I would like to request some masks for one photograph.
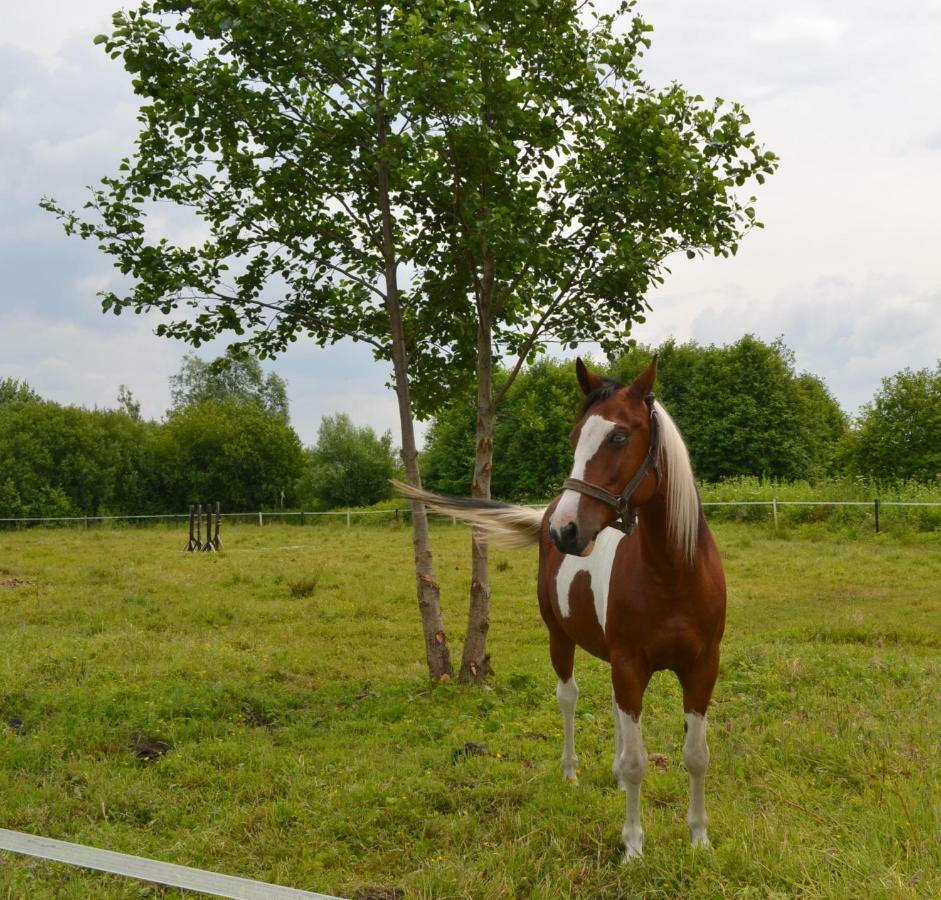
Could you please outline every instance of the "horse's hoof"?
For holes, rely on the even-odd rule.
[[[643,854],[643,832],[640,828],[632,827],[626,827],[622,832],[622,839],[625,849],[625,857],[624,862],[628,862],[632,860],[641,858]]]
[[[578,759],[576,757],[572,759],[563,759],[561,765],[563,777],[565,780],[573,784],[577,784],[578,782],[577,772],[578,764]]]
[[[691,847],[694,849],[700,848],[707,849],[711,849],[711,845],[708,838],[706,831],[702,829],[702,831],[692,833],[691,838]]]

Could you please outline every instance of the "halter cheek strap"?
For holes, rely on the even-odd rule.
[[[660,457],[661,433],[659,418],[654,404],[655,398],[651,392],[645,399],[649,410],[650,432],[650,442],[647,454],[642,464],[623,490],[616,495],[598,486],[577,478],[568,478],[563,483],[563,489],[569,489],[594,498],[613,508],[619,516],[618,520],[610,526],[631,534],[636,526],[637,516],[636,510],[631,503],[631,498],[649,472],[654,471],[658,487],[661,480]]]

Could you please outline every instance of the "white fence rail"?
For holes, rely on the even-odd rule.
[[[337,897],[169,863],[151,859],[0,828],[0,850],[7,851],[167,886],[234,900],[329,900],[342,900]]]
[[[774,498],[765,500],[702,501],[702,507],[744,507],[761,506],[770,507],[775,526],[779,525],[779,507],[867,507],[872,508],[876,532],[881,530],[880,513],[887,508],[941,508],[941,501],[893,501],[877,499],[864,500],[784,500]],[[366,516],[382,516],[407,519],[411,512],[411,507],[363,510],[352,509],[323,511],[257,511],[220,514],[222,518],[256,521],[263,526],[266,520],[298,519],[302,525],[307,518],[333,517],[345,519],[346,528],[352,527],[354,518]],[[13,526],[43,524],[81,524],[86,530],[92,522],[170,522],[189,519],[189,513],[165,514],[96,516],[40,517],[0,517],[0,525]],[[536,509],[547,504],[525,504]],[[452,522],[456,524],[457,520],[451,516]]]

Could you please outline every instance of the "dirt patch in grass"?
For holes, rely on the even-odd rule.
[[[0,579],[0,588],[8,588],[13,589],[32,585],[35,583],[27,579],[14,578]]]
[[[157,761],[167,754],[170,749],[170,745],[165,741],[153,738],[137,737],[132,741],[132,750],[139,760],[145,763]]]
[[[405,895],[404,889],[396,887],[383,887],[371,886],[357,891],[355,895],[355,900],[402,900]]]

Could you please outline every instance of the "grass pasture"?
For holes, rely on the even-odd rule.
[[[581,653],[575,659],[581,693],[575,726],[581,782],[572,788],[560,776],[561,727],[544,632],[534,601],[535,552],[494,551],[491,649],[497,676],[486,688],[427,687],[410,569],[411,535],[403,524],[352,527],[228,526],[223,554],[182,554],[183,528],[0,531],[0,826],[347,897],[505,897],[935,897],[941,895],[941,556],[936,534],[913,540],[885,535],[858,540],[730,523],[715,528],[726,563],[731,598],[722,670],[710,721],[711,765],[706,785],[713,851],[691,851],[686,843],[681,695],[671,674],[658,674],[648,691],[643,725],[651,761],[643,790],[644,861],[624,867],[619,841],[625,803],[610,777],[613,738],[607,668]],[[0,853],[0,897],[170,897],[180,892]],[[468,587],[467,530],[441,523],[432,532],[453,654],[459,656]],[[140,759],[148,740],[170,745],[158,759]]]

